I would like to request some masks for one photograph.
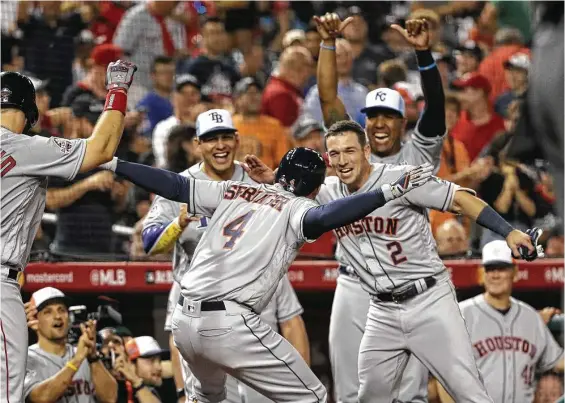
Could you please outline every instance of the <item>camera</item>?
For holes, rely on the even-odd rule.
[[[69,307],[69,311],[70,327],[68,335],[68,342],[72,345],[76,345],[81,335],[80,325],[90,320],[94,320],[97,321],[97,327],[101,328],[110,327],[115,327],[122,324],[122,315],[114,308],[112,306],[103,304],[98,306],[95,312],[88,312],[86,306],[82,305],[78,305]],[[98,334],[96,342],[98,348],[101,343]]]

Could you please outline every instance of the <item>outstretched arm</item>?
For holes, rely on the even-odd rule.
[[[325,126],[329,127],[337,121],[349,119],[346,109],[337,92],[338,83],[336,53],[336,38],[347,25],[352,21],[351,16],[342,22],[336,13],[328,13],[321,17],[313,17],[322,40],[320,48],[317,69],[317,83],[321,107]]]
[[[189,179],[178,174],[162,169],[150,167],[142,164],[132,163],[124,161],[115,158],[110,162],[99,167],[113,171],[118,175],[126,179],[149,192],[154,193],[170,200],[185,203],[189,203],[189,196],[190,184]]]
[[[306,214],[303,221],[303,233],[307,239],[316,239],[324,233],[354,222],[363,218],[375,210],[381,207],[390,201],[402,196],[414,188],[419,186],[426,182],[432,175],[433,165],[426,163],[405,173],[396,181],[390,184],[383,185],[378,189],[333,201],[327,204],[310,209]]]
[[[408,43],[414,47],[416,53],[421,79],[422,88],[425,99],[425,109],[417,124],[417,129],[423,136],[430,137],[443,136],[446,130],[445,121],[445,97],[440,74],[434,59],[430,50],[429,35],[429,25],[427,21],[423,19],[406,20],[406,29],[394,24],[390,27],[402,35]]]

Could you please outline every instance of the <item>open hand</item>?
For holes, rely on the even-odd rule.
[[[37,310],[35,303],[35,302],[32,298],[31,300],[25,303],[24,304],[24,309],[26,316],[27,324],[29,328],[35,331],[39,330],[38,329]]]
[[[137,66],[135,64],[125,61],[119,60],[109,64],[107,69],[106,80],[106,87],[108,90],[120,88],[126,91],[130,88],[131,84],[132,84],[134,75],[137,70]]]
[[[396,181],[390,184],[383,185],[381,189],[387,201],[401,197],[411,190],[422,185],[428,181],[432,175],[434,168],[430,163],[426,163],[414,168],[400,176]]]
[[[179,222],[179,226],[183,229],[187,227],[190,222],[195,221],[199,221],[200,217],[195,216],[191,215],[188,214],[187,205],[188,204],[184,203],[180,205],[180,210],[178,218]]]
[[[395,30],[400,33],[409,44],[413,46],[415,50],[426,50],[430,48],[430,43],[429,24],[427,20],[423,19],[410,19],[412,20],[407,20],[405,24],[406,28],[402,28],[402,27],[396,24],[392,24],[390,28]]]
[[[542,318],[542,319],[546,325],[548,324],[554,315],[559,314],[562,312],[558,309],[553,307],[545,307],[545,308],[539,311],[538,312]]]
[[[275,180],[275,172],[265,164],[259,158],[254,155],[246,155],[244,159],[244,163],[242,165],[244,169],[250,177],[253,180],[258,183],[265,184],[273,184]]]
[[[341,35],[343,29],[353,21],[353,17],[349,17],[342,21],[339,16],[335,13],[326,13],[323,17],[315,16],[314,15],[313,19],[316,25],[317,30],[323,40],[334,39]]]

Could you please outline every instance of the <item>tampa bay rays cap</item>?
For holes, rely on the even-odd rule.
[[[399,113],[403,117],[405,117],[405,102],[401,95],[398,91],[388,88],[378,88],[368,93],[366,97],[365,107],[360,112],[367,114],[369,111],[381,109],[387,109]]]
[[[196,134],[199,138],[219,133],[233,133],[237,131],[233,124],[231,115],[227,110],[219,109],[213,109],[199,114],[196,121]]]
[[[140,336],[132,339],[126,343],[125,348],[129,358],[132,360],[139,358],[145,358],[157,356],[162,356],[166,354],[169,350],[162,349],[158,343],[153,337],[149,336]]]
[[[68,307],[70,304],[70,299],[61,291],[53,287],[45,287],[33,293],[31,298],[35,305],[38,312],[44,308],[51,303],[58,302],[62,302]]]
[[[505,240],[495,240],[488,243],[483,247],[482,254],[482,263],[485,269],[492,268],[512,267],[514,264],[512,256],[512,252]]]

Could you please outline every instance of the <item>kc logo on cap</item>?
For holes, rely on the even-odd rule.
[[[367,111],[375,109],[387,109],[398,113],[403,117],[405,117],[405,102],[401,95],[398,91],[388,88],[379,88],[368,93],[366,97],[365,108],[361,109],[361,113],[367,113]]]
[[[231,115],[227,110],[219,109],[213,109],[202,113],[197,117],[196,126],[196,133],[198,137],[200,137],[217,133],[233,133],[237,131],[233,124]]]

